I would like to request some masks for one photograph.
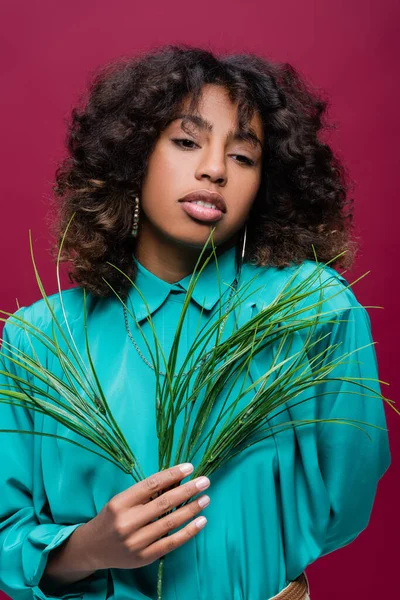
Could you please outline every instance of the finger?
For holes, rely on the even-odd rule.
[[[178,465],[156,473],[140,482],[135,484],[113,497],[111,502],[121,509],[135,506],[139,504],[143,504],[147,502],[159,492],[179,482],[193,472],[194,468],[190,463],[183,463],[182,465]]]
[[[140,507],[140,511],[135,507],[132,519],[135,523],[135,528],[138,529],[147,525],[173,509],[187,501],[200,492],[206,490],[210,485],[210,480],[206,477],[199,477],[162,494],[152,501]]]
[[[210,499],[206,494],[188,504],[174,511],[152,523],[140,529],[132,538],[132,545],[140,550],[147,547],[164,536],[185,523],[197,515],[210,503]]]
[[[144,562],[144,564],[148,564],[169,553],[187,542],[194,537],[204,528],[207,523],[207,519],[203,516],[201,516],[196,519],[177,532],[162,539],[155,542],[140,552],[140,557]]]

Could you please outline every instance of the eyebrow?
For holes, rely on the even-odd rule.
[[[250,143],[254,147],[260,146],[263,150],[263,144],[256,134],[256,132],[251,127],[246,130],[231,130],[226,134],[226,139],[233,139],[239,141],[245,141]],[[197,128],[211,132],[213,131],[213,124],[205,118],[198,115],[181,113],[176,116],[176,119],[183,119],[183,121],[188,121],[194,124]]]

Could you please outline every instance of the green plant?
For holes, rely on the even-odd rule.
[[[235,325],[233,333],[222,342],[221,326],[229,314],[240,308],[241,303],[252,293],[244,295],[257,275],[236,292],[227,311],[223,314],[220,302],[218,318],[197,331],[184,363],[176,374],[176,363],[183,322],[193,290],[203,270],[212,258],[218,263],[211,230],[193,272],[169,356],[165,356],[148,310],[148,319],[155,344],[154,351],[137,323],[151,357],[156,376],[156,397],[155,402],[160,470],[181,462],[191,462],[196,454],[202,450],[201,460],[192,476],[210,475],[244,449],[276,433],[268,421],[272,413],[308,388],[328,381],[333,370],[361,348],[346,353],[335,359],[329,359],[339,344],[332,344],[328,350],[313,355],[311,370],[305,367],[310,363],[306,353],[327,335],[315,337],[318,323],[333,323],[334,311],[321,311],[326,298],[324,284],[317,283],[323,267],[316,261],[316,269],[302,281],[295,283],[296,272],[272,302],[241,327]],[[48,335],[26,320],[5,310],[0,312],[10,317],[24,330],[30,343],[32,356],[4,341],[0,361],[6,347],[11,362],[27,372],[26,379],[3,369],[0,373],[12,379],[13,385],[0,389],[0,402],[20,405],[46,414],[93,443],[102,453],[67,438],[38,432],[15,430],[19,434],[51,435],[85,448],[110,461],[138,482],[146,477],[113,416],[97,375],[90,351],[87,332],[86,291],[83,291],[83,310],[87,360],[82,357],[72,335],[63,302],[60,283],[59,260],[64,240],[73,215],[63,236],[57,260],[57,279],[60,304],[65,324],[60,323],[46,294],[37,269],[30,234],[30,249],[36,280],[51,317],[52,335]],[[251,362],[258,352],[271,345],[276,349],[272,363],[259,379],[245,388],[243,383],[240,394],[231,400],[232,390],[240,377],[249,371]],[[57,377],[40,363],[30,336],[39,341],[59,362],[65,378]],[[278,426],[296,427],[319,421],[350,425],[363,430],[359,424],[381,427],[359,421],[338,419],[324,420],[288,421]],[[364,380],[341,378],[362,389],[364,395],[384,400],[400,415],[392,403]],[[292,333],[305,329],[307,334],[302,351],[291,352]],[[165,557],[161,557],[159,565],[157,588],[158,599],[162,599],[162,580]],[[211,412],[220,403],[219,414],[215,424],[205,433]],[[240,399],[250,392],[255,393],[245,407],[237,411]],[[198,270],[200,262],[211,240],[212,251]],[[106,282],[134,320],[134,315],[110,284]],[[179,435],[176,426],[177,420],[183,412],[183,426]],[[159,376],[161,359],[166,372],[163,384]],[[57,338],[58,331],[68,351],[63,351]],[[128,278],[147,305],[146,299],[132,280]],[[229,390],[223,402],[219,402],[222,390]],[[318,300],[307,302],[318,292]],[[212,351],[205,351],[212,341]],[[46,385],[44,390],[39,385],[39,381]],[[315,309],[315,314],[309,315],[310,309]]]

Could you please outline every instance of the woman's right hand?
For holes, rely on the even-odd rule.
[[[111,498],[96,517],[82,526],[86,531],[84,537],[90,541],[90,553],[93,559],[92,569],[117,568],[128,569],[141,567],[152,563],[185,543],[196,535],[208,521],[203,517],[192,519],[187,525],[171,535],[164,536],[198,514],[210,501],[209,497],[204,495],[167,515],[165,514],[210,486],[209,478],[201,477],[164,492],[193,472],[193,465],[187,464],[172,467],[159,472],[132,486]],[[186,466],[186,472],[180,470]],[[89,564],[91,559],[86,555]],[[159,492],[163,493],[154,498]],[[203,500],[204,505],[198,504]]]

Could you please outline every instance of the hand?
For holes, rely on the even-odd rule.
[[[200,491],[209,487],[210,483],[209,478],[201,477],[179,485],[180,481],[193,471],[193,465],[187,472],[182,472],[180,465],[158,472],[116,495],[107,503],[96,517],[81,527],[85,529],[85,536],[90,547],[88,551],[93,559],[91,567],[95,570],[107,568],[120,568],[125,569],[138,568],[152,563],[185,543],[196,535],[207,522],[206,518],[194,519],[183,528],[171,535],[167,534],[198,514],[209,502],[209,498],[205,495],[166,515],[167,512],[186,502]],[[174,485],[179,487],[168,490]],[[203,488],[197,486],[203,482]],[[87,561],[92,561],[87,554]],[[198,503],[203,500],[204,506]]]

